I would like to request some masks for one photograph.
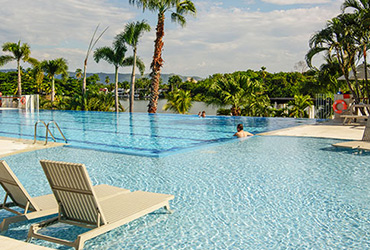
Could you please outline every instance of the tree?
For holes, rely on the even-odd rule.
[[[128,66],[132,66],[134,61],[133,57],[125,58],[125,54],[127,50],[124,39],[121,37],[117,37],[113,43],[113,48],[107,47],[101,47],[96,49],[94,53],[94,60],[98,63],[102,59],[109,63],[114,65],[115,69],[115,111],[118,112],[119,110],[118,87],[118,71],[119,67]],[[141,60],[137,60],[135,64],[140,65],[139,68],[142,67],[143,64]]]
[[[32,62],[36,59],[30,57],[31,52],[30,50],[30,46],[26,43],[25,43],[21,45],[21,41],[18,41],[18,43],[14,43],[8,42],[3,44],[2,48],[4,52],[8,52],[12,53],[12,55],[8,55],[0,56],[0,66],[1,66],[11,61],[16,60],[17,64],[18,78],[18,96],[22,95],[21,75],[21,71],[20,62],[22,60],[25,62]]]
[[[99,27],[99,25],[97,25],[97,26],[90,41],[89,46],[87,50],[86,56],[84,62],[83,78],[82,89],[82,97],[85,98],[86,90],[86,84],[87,86],[86,77],[87,64],[88,58],[89,56],[96,44],[109,27],[108,27],[102,31],[102,33],[95,39],[95,37],[97,31]],[[84,100],[83,105],[85,102]],[[84,106],[83,109],[84,111]],[[94,38],[95,40],[94,42]]]
[[[368,98],[370,98],[370,93],[368,84],[367,65],[367,55],[368,45],[370,41],[370,1],[366,0],[345,0],[342,6],[343,13],[346,9],[351,8],[355,9],[355,11],[357,22],[356,29],[357,27],[357,35],[358,39],[357,40],[361,48],[361,52],[363,57],[364,63],[365,83],[366,93]]]
[[[290,117],[301,118],[308,117],[307,113],[306,113],[305,109],[310,106],[314,104],[313,103],[310,96],[308,95],[302,96],[304,95],[295,95],[294,97],[294,101],[291,101],[287,104],[293,107],[289,110],[289,115]]]
[[[312,36],[309,42],[310,49],[306,55],[306,61],[308,66],[312,68],[312,58],[316,55],[322,52],[325,52],[327,58],[332,59],[332,56],[336,58],[340,66],[342,73],[346,79],[347,85],[353,96],[356,103],[359,103],[360,90],[359,87],[355,67],[355,63],[358,49],[355,45],[355,36],[354,32],[356,24],[355,19],[353,14],[344,13],[328,21],[326,27]],[[349,77],[349,72],[351,68],[354,72],[355,80],[354,88],[351,84]]]
[[[171,76],[168,80],[168,84],[170,85],[171,89],[171,91],[175,91],[174,90],[179,88],[180,84],[182,83],[182,79],[178,75],[175,75]]]
[[[125,30],[116,37],[119,39],[123,39],[126,43],[132,47],[133,51],[133,60],[134,58],[131,79],[130,94],[129,103],[129,112],[133,112],[134,103],[135,81],[135,74],[137,55],[137,48],[139,41],[140,37],[143,35],[144,31],[150,31],[151,29],[149,24],[144,20],[140,21],[128,23],[125,27]],[[145,68],[141,68],[140,71],[141,75],[143,75]]]
[[[169,109],[177,113],[183,114],[188,113],[192,105],[191,91],[179,90],[177,89],[164,95],[167,100],[167,102],[163,108],[164,110],[168,110]]]
[[[75,72],[75,75],[78,80],[80,80],[81,79],[83,74],[82,69],[78,68],[77,68]]]
[[[257,95],[260,95],[262,92],[262,85],[257,81],[251,81],[248,77],[237,74],[226,74],[213,83],[210,89],[206,95],[205,102],[210,105],[215,105],[221,107],[229,105],[231,106],[231,112],[233,116],[241,116],[241,107],[246,104],[251,103],[251,100],[255,100]]]
[[[182,26],[186,25],[186,20],[184,15],[190,13],[196,15],[196,10],[195,6],[192,1],[188,0],[180,1],[182,0],[129,0],[129,4],[135,4],[139,7],[143,9],[143,11],[148,10],[158,13],[158,19],[156,29],[156,38],[154,46],[154,53],[153,60],[151,64],[151,93],[148,108],[148,113],[156,113],[157,109],[157,105],[159,94],[159,89],[161,68],[163,65],[162,53],[164,42],[163,44],[165,13],[168,11],[172,11],[171,20],[178,23]]]
[[[40,66],[41,68],[47,75],[51,81],[51,105],[53,108],[53,104],[55,95],[55,76],[58,75],[62,75],[63,79],[66,79],[68,76],[68,67],[66,59],[62,58],[58,58],[54,60],[46,60],[42,62]]]

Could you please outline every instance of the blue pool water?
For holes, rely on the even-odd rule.
[[[129,189],[174,194],[175,198],[171,203],[174,213],[169,215],[160,210],[132,222],[86,242],[85,249],[257,249],[370,249],[370,173],[369,168],[370,154],[366,153],[360,154],[356,151],[335,149],[331,145],[337,140],[285,137],[274,137],[258,136],[247,140],[224,144],[209,148],[158,158],[148,158],[136,156],[63,147],[46,149],[7,157],[4,158],[32,196],[51,193],[39,163],[39,159],[47,159],[85,163],[94,185],[105,183]],[[31,222],[24,222],[12,225],[5,235],[20,240],[25,240]],[[53,227],[45,233],[69,239],[82,230]],[[61,249],[67,248],[55,244],[39,240],[32,240],[35,244]],[[0,212],[0,220],[4,216],[4,212]],[[0,198],[5,194],[0,191]]]
[[[52,120],[57,122],[68,140],[69,146],[119,153],[157,157],[222,143],[232,142],[236,139],[231,136],[236,132],[237,123],[244,123],[245,130],[255,133],[259,133],[304,124],[314,123],[316,120],[302,119],[231,117],[212,116],[203,118],[193,115],[180,115],[136,113],[134,114],[124,113],[65,111],[49,111],[45,110],[35,113],[11,110],[0,110],[0,136],[33,139],[34,135],[34,126],[37,120],[41,120],[47,123]],[[45,140],[45,127],[40,123],[37,128],[37,140]],[[50,127],[58,142],[63,142],[62,138],[53,123]]]
[[[44,195],[51,192],[38,160],[44,159],[82,163],[86,165],[93,184],[109,184],[129,189],[172,194],[176,197],[171,203],[174,214],[167,214],[160,210],[87,241],[84,249],[258,249],[370,249],[370,173],[369,169],[370,153],[339,149],[330,146],[340,140],[288,137],[257,136],[242,140],[233,139],[230,143],[215,142],[190,150],[173,151],[165,157],[144,157],[135,155],[67,147],[50,148],[1,158],[7,162],[32,196]],[[175,116],[159,116],[155,124],[165,137],[169,136],[161,126],[167,125],[172,120],[168,130],[174,126],[185,127],[189,138],[194,138],[207,128],[217,140],[234,132],[234,125],[241,120],[211,117],[206,121],[197,117]],[[263,119],[241,118],[251,132],[258,132],[313,121],[286,119]],[[47,229],[42,233],[70,239],[85,230],[57,225]],[[14,224],[3,235],[25,241],[31,223],[39,220]],[[33,243],[58,249],[69,249],[63,246],[40,240],[32,240]],[[140,130],[149,130],[143,121],[151,116],[140,114],[136,124],[144,126]],[[153,146],[154,140],[148,132],[147,139],[140,147],[147,149]],[[33,121],[28,114],[24,114],[24,119],[12,122],[33,125]],[[199,121],[213,123],[213,126],[205,126],[199,131],[194,123]],[[17,136],[27,137],[24,126],[13,126],[19,129]],[[125,127],[121,116],[118,128],[122,133]],[[181,138],[180,130],[169,134]],[[0,220],[10,214],[0,211]],[[88,123],[84,129],[88,131],[95,125]],[[3,115],[1,119],[1,130],[3,130]],[[5,193],[0,189],[0,199]]]

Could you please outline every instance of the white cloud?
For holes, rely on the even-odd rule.
[[[165,48],[164,55],[166,72],[183,72],[187,75],[197,71],[199,75],[205,76],[218,72],[222,73],[250,69],[259,70],[261,66],[266,66],[268,71],[274,72],[279,71],[290,71],[298,61],[304,60],[305,55],[308,50],[308,40],[314,32],[324,27],[327,20],[340,13],[339,4],[326,6],[266,12],[255,12],[238,9],[226,9],[215,6],[200,10],[197,20],[190,21],[186,28],[167,31],[165,39]],[[198,67],[201,62],[203,67]]]
[[[314,32],[324,27],[327,20],[339,14],[340,10],[341,0],[336,0],[330,4],[319,5],[320,7],[294,9],[279,11],[262,12],[239,8],[229,8],[211,1],[196,1],[198,11],[197,18],[187,17],[188,25],[184,28],[171,24],[168,15],[166,20],[163,55],[164,63],[163,73],[173,73],[187,75],[207,76],[214,73],[232,72],[238,70],[254,69],[259,70],[261,66],[266,66],[268,71],[272,72],[292,70],[297,62],[303,60],[308,48],[308,40]],[[111,5],[107,0],[68,0],[62,1],[18,0],[4,2],[0,10],[0,44],[10,41],[15,42],[19,40],[29,43],[31,47],[32,56],[40,60],[63,57],[68,60],[70,71],[81,68],[91,36],[97,24],[101,24],[101,30],[109,25],[109,29],[96,46],[111,46],[114,36],[119,32],[123,30],[124,24],[130,21],[142,19],[138,17],[142,11],[135,7],[123,4],[119,7]],[[153,56],[153,47],[155,36],[155,22],[152,20],[152,31],[144,35],[139,43],[138,53],[147,66],[147,72]],[[90,56],[88,67],[88,72],[113,72],[113,67],[102,61],[97,65]],[[130,68],[120,69],[121,73],[130,73]],[[15,64],[8,64],[5,68],[15,68]],[[146,12],[142,15],[146,18],[151,15]],[[131,55],[130,48],[126,55]]]
[[[69,67],[71,70],[82,67],[84,57],[89,43],[96,26],[100,23],[100,32],[109,25],[109,28],[97,45],[110,45],[113,38],[118,31],[122,31],[124,24],[130,19],[134,18],[135,14],[127,9],[119,8],[113,6],[102,0],[79,0],[49,1],[35,0],[31,1],[25,0],[19,0],[15,1],[5,1],[0,9],[0,43],[9,42],[16,42],[20,39],[22,43],[28,43],[31,47],[31,56],[35,57],[40,60],[62,57],[66,58],[69,62]],[[10,63],[7,67],[12,67]]]
[[[330,0],[262,0],[263,2],[275,4],[280,5],[286,5],[303,4],[320,4],[329,3],[332,1]]]

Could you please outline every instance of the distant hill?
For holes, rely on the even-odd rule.
[[[87,77],[97,74],[99,77],[101,83],[105,83],[105,80],[108,75],[110,82],[114,82],[115,81],[114,73],[105,73],[101,72],[99,73],[87,73]],[[131,80],[131,74],[118,74],[118,80],[119,82],[123,82],[125,81],[130,82]],[[170,77],[177,74],[170,73],[172,74],[161,74],[161,77],[163,81],[163,84],[167,84]],[[192,78],[198,81],[202,80],[202,78],[201,77],[193,76],[183,76],[179,75],[182,80],[182,81],[186,81],[188,78]],[[5,72],[16,71],[16,69],[1,69],[0,72]],[[69,72],[70,77],[75,77],[75,72]],[[148,74],[144,74],[143,78],[144,77],[150,78]],[[136,77],[137,79],[142,78],[140,77],[142,76],[137,74]]]

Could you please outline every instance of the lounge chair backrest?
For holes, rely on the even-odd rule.
[[[40,162],[59,206],[59,216],[64,220],[66,220],[85,223],[91,225],[100,225],[105,224],[105,218],[99,205],[90,179],[85,166],[81,164],[41,160]]]
[[[365,129],[363,135],[362,141],[370,141],[370,116],[369,116],[366,123]]]
[[[28,210],[33,211],[39,211],[39,207],[33,202],[31,197],[15,175],[8,165],[4,160],[0,160],[0,183],[3,188],[7,193],[15,204],[20,207],[25,209],[27,206],[27,204],[29,201]]]

